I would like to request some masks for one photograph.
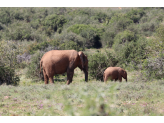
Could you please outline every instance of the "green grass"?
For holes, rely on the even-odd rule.
[[[87,116],[100,115],[123,116],[145,116],[164,115],[164,82],[163,80],[148,82],[134,82],[134,77],[135,73],[128,72],[128,82],[123,81],[122,83],[110,81],[106,84],[100,81],[91,80],[90,79],[88,83],[84,82],[84,77],[83,72],[76,68],[73,82],[69,86],[65,84],[67,82],[59,82],[55,81],[55,84],[44,85],[44,82],[35,82],[22,76],[21,81],[19,86],[8,86],[4,85],[0,86],[0,115],[5,116],[11,116],[15,115],[24,116],[42,116],[46,115],[51,116]],[[57,79],[62,79],[67,76],[61,76]]]

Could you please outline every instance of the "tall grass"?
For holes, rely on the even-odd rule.
[[[116,82],[109,82],[105,84],[99,81],[91,81],[87,83],[83,82],[74,82],[68,86],[64,84],[66,83],[57,82],[53,85],[36,84],[27,86],[28,85],[23,85],[15,87],[16,86],[0,86],[0,96],[1,100],[0,107],[0,115],[7,116],[11,115],[28,116],[28,115],[33,116],[66,116],[70,115],[71,116],[101,116],[105,115],[109,116],[145,116],[164,115],[163,103],[164,99],[163,98],[164,94],[163,91],[164,87],[162,86],[164,83],[163,81],[156,81],[147,83],[139,82],[129,82],[125,83],[124,80],[122,83]]]

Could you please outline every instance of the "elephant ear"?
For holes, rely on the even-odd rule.
[[[82,66],[83,70],[84,69],[84,65],[85,61],[84,55],[82,51],[79,51],[78,54],[79,54]]]
[[[123,76],[124,73],[121,67],[120,69],[119,67],[118,71],[121,76]]]

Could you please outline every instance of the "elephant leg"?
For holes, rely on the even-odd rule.
[[[74,74],[74,70],[70,75],[70,83],[72,83],[73,76]]]
[[[53,84],[54,82],[53,77],[49,77],[50,83]]]
[[[107,83],[108,76],[104,76],[104,82]]]
[[[67,70],[67,83],[65,84],[69,85],[72,81],[73,76],[74,72],[74,71]]]
[[[115,83],[118,79],[117,77],[115,80]]]
[[[46,74],[45,70],[43,70],[44,80],[45,84],[48,84],[48,76]]]
[[[119,81],[122,82],[122,76],[119,76]]]

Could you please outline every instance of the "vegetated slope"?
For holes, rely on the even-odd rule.
[[[163,14],[164,8],[152,8],[148,7],[142,8],[124,8],[120,9],[110,8],[64,8],[58,7],[56,8],[0,8],[0,38],[1,48],[3,47],[3,51],[1,50],[0,55],[2,56],[0,62],[2,66],[1,78],[0,79],[1,83],[8,81],[8,85],[12,83],[17,84],[19,83],[19,76],[16,77],[15,70],[19,68],[27,68],[27,78],[31,77],[35,81],[39,80],[39,61],[43,54],[48,51],[54,49],[74,49],[78,51],[95,48],[97,49],[104,48],[108,49],[104,52],[98,51],[96,55],[89,53],[87,54],[91,62],[95,56],[101,56],[106,57],[105,53],[110,55],[106,61],[97,61],[97,63],[103,64],[109,60],[110,60],[110,64],[100,65],[105,67],[112,66],[119,66],[131,71],[136,70],[141,71],[144,76],[149,79],[152,78],[156,78],[161,79],[164,74],[163,71],[163,50],[163,28],[164,30],[163,21],[164,17]],[[89,67],[93,66],[94,62],[92,62]],[[9,75],[11,76],[7,79],[4,79]],[[91,70],[96,71],[96,67]],[[14,62],[10,62],[12,58]],[[104,68],[100,68],[102,72]],[[114,59],[113,62],[110,57]],[[95,79],[93,74],[93,79]]]
[[[0,8],[0,84],[5,83],[9,85],[0,85],[0,115],[42,115],[59,115],[63,116],[68,115],[125,115],[131,116],[146,115],[163,115],[163,92],[164,58],[163,54],[164,28],[163,21],[164,17],[162,8],[83,8]],[[82,50],[88,57],[89,61],[89,83],[84,82],[84,74],[77,68],[74,75],[73,82],[70,86],[65,85],[66,80],[64,75],[54,77],[55,81],[55,85],[44,85],[42,81],[43,77],[39,75],[39,63],[40,59],[44,53],[53,49],[74,49],[78,51]],[[122,83],[110,81],[106,84],[100,81],[103,70],[109,66],[120,66],[128,71],[128,82],[123,81]],[[17,85],[12,86],[8,84]]]

